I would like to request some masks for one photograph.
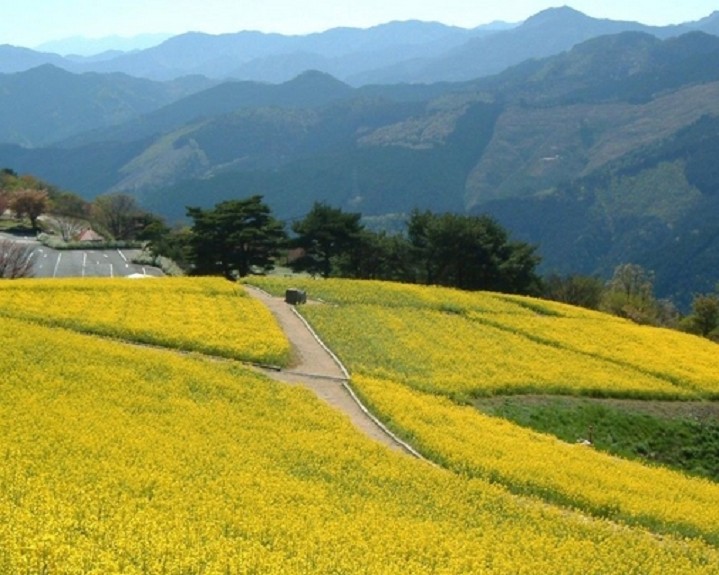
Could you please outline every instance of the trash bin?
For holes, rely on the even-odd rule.
[[[285,302],[289,304],[294,305],[302,304],[306,303],[306,293],[304,290],[300,290],[296,288],[291,288],[286,290],[285,297]]]

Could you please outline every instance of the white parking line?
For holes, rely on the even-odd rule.
[[[59,266],[62,256],[62,252],[58,252],[58,256],[54,269],[53,274],[53,278],[55,278],[56,277]]]
[[[119,248],[118,250],[117,250],[122,259],[126,262],[128,261],[127,257],[124,254]]]

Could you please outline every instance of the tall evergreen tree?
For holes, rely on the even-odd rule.
[[[292,266],[295,271],[303,271],[328,277],[332,274],[332,259],[348,253],[355,249],[361,238],[363,227],[360,222],[361,214],[357,213],[347,213],[338,208],[334,208],[324,203],[316,202],[305,218],[294,223],[291,229],[298,235],[292,243],[297,247],[302,248],[304,252],[303,256],[293,262]]]
[[[247,276],[255,268],[265,271],[271,270],[281,247],[286,239],[283,224],[272,216],[270,208],[262,201],[262,196],[256,195],[242,200],[230,200],[219,203],[212,209],[205,210],[198,207],[187,207],[187,215],[193,220],[190,242],[191,260],[195,274],[223,275],[229,279]]]
[[[498,291],[508,293],[537,293],[541,281],[534,271],[540,259],[534,247],[522,242],[510,241],[507,232],[492,218],[485,216],[468,216],[414,211],[408,223],[408,236],[413,249],[420,282],[456,287],[461,289]]]

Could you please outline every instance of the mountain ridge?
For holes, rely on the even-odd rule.
[[[229,78],[248,80],[280,82],[289,80],[308,68],[316,68],[355,86],[392,81],[421,82],[458,81],[496,73],[527,58],[548,56],[567,49],[591,37],[629,30],[649,32],[661,38],[696,30],[719,35],[719,17],[714,13],[695,22],[663,27],[653,27],[635,23],[592,18],[572,8],[562,7],[547,9],[518,24],[498,24],[467,28],[414,20],[390,22],[369,28],[335,28],[317,33],[295,36],[249,31],[215,35],[195,32],[173,36],[156,46],[107,58],[63,58],[55,54],[43,54],[30,51],[21,57],[19,53],[0,46],[0,73],[16,72],[44,63],[52,63],[73,72],[120,72],[156,80],[169,80],[185,75],[202,75],[221,80]]]
[[[108,126],[130,120],[204,88],[211,84],[208,80],[199,78],[186,78],[166,83],[160,83],[119,73],[105,75],[96,73],[74,74],[52,64],[44,64],[26,71],[0,76],[0,141],[34,147],[49,145],[86,131]]]

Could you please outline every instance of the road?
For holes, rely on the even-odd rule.
[[[162,271],[156,267],[133,264],[132,259],[138,254],[139,250],[102,250],[90,249],[89,245],[87,250],[57,250],[46,247],[33,239],[25,238],[16,238],[2,234],[3,238],[34,246],[33,258],[33,276],[39,278],[84,277],[110,277],[151,276],[158,277],[163,275]]]

